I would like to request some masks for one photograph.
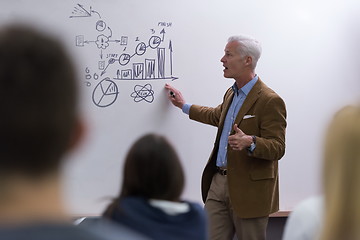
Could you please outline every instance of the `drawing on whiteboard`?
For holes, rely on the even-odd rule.
[[[85,70],[85,79],[88,80],[95,79],[93,80],[98,80],[99,76],[97,73],[95,73],[92,75],[91,76],[90,71],[88,67],[86,67]],[[91,86],[91,82],[89,81],[85,81],[86,85],[86,86],[90,87]]]
[[[96,106],[101,107],[106,107],[111,105],[114,103],[118,96],[118,88],[114,81],[110,80],[109,78],[105,78],[98,83],[93,92],[92,97],[93,102]]]
[[[149,103],[152,103],[154,99],[154,92],[152,89],[152,85],[148,84],[147,84],[143,86],[141,85],[135,85],[134,88],[134,92],[129,96],[133,97],[135,102],[145,101]]]
[[[121,34],[113,33],[112,29],[105,19],[103,19],[99,12],[94,10],[92,6],[87,7],[78,3],[74,8],[70,16],[71,19],[77,19],[83,24],[92,24],[94,31],[82,33],[75,36],[75,46],[82,48],[96,47],[98,53],[93,57],[94,62],[86,67],[85,72],[85,82],[87,87],[96,86],[93,90],[92,99],[94,104],[99,107],[107,107],[113,104],[116,100],[119,94],[118,85],[125,81],[135,81],[144,80],[148,81],[165,80],[169,80],[173,81],[179,78],[173,75],[173,43],[167,34],[172,26],[172,22],[165,22],[161,21],[154,24],[144,33],[133,36],[129,34]],[[144,101],[151,104],[154,100],[154,92],[151,84],[147,83],[143,85],[137,83],[134,87],[134,91],[130,95],[134,100],[134,102],[140,102]],[[79,32],[83,29],[79,27]],[[102,81],[98,82],[99,77]]]
[[[93,8],[90,5],[90,9],[88,12],[87,9],[85,9],[83,5],[79,4],[78,3],[76,7],[75,5],[73,12],[71,13],[74,14],[70,16],[70,18],[81,17],[91,17],[93,12],[94,13],[95,13],[101,18],[100,14],[97,12],[91,9]]]

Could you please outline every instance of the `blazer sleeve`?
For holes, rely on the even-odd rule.
[[[252,155],[254,157],[273,161],[281,159],[285,153],[285,132],[287,123],[286,122],[286,109],[285,104],[282,98],[275,93],[269,95],[267,99],[268,99],[262,109],[263,113],[262,112],[259,127],[259,135],[256,141],[256,148]]]
[[[231,88],[229,88],[226,92],[224,96],[223,103],[214,108],[212,107],[208,107],[196,105],[192,105],[190,109],[189,116],[190,119],[203,123],[218,127],[219,125],[223,110],[224,104],[224,103],[228,103],[231,99],[232,95],[231,92]]]
[[[196,105],[192,105],[190,109],[189,118],[196,121],[214,126],[218,127],[220,116],[221,115],[222,103],[215,108],[202,106]]]

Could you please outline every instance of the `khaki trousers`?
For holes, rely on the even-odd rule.
[[[236,232],[237,240],[266,240],[266,230],[268,222],[268,216],[257,218],[239,218],[233,211],[229,198],[227,182],[227,177],[216,173],[213,178],[205,204],[205,208],[208,214],[209,220],[210,240],[233,240]]]

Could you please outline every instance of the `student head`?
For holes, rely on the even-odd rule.
[[[321,239],[325,240],[346,239],[360,239],[360,188],[359,190],[360,182],[360,107],[348,106],[336,114],[330,125],[325,142],[324,165],[323,181],[325,198],[325,213],[323,234]]]
[[[156,199],[172,201],[177,201],[179,200],[184,187],[184,174],[178,155],[172,146],[165,137],[154,134],[147,134],[135,141],[129,150],[125,159],[123,170],[123,179],[120,194],[108,207],[103,215],[109,216],[116,205],[118,199],[135,196],[136,197],[142,197],[148,199]]]
[[[177,154],[165,137],[154,134],[149,134],[142,137],[135,142],[130,149],[126,157],[123,170],[123,182],[122,186],[121,197],[134,196],[138,196],[150,199],[159,199],[173,201],[179,200],[181,194],[184,186],[184,173],[179,159]]]
[[[0,180],[2,184],[8,177],[17,176],[32,179],[41,178],[50,174],[57,174],[64,154],[76,143],[80,135],[77,111],[77,86],[73,65],[71,60],[60,43],[55,39],[28,27],[17,25],[3,27],[0,31],[0,107],[1,111],[0,126]]]

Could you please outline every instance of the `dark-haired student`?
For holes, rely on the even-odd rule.
[[[149,134],[140,138],[133,144],[128,153],[124,163],[122,189],[119,196],[108,206],[104,213],[105,217],[131,228],[153,239],[190,240],[203,240],[207,239],[207,222],[205,213],[202,207],[198,204],[182,200],[181,196],[184,186],[184,173],[180,161],[176,152],[167,139],[162,136],[153,134]]]
[[[82,139],[84,128],[77,107],[78,98],[74,68],[71,60],[60,42],[53,38],[32,28],[18,25],[3,26],[0,30],[0,107],[1,111],[0,126],[0,240],[80,240],[123,239],[145,239],[128,229],[121,231],[114,231],[116,238],[110,238],[102,229],[111,230],[110,224],[99,224],[99,231],[91,231],[73,225],[70,216],[66,213],[64,204],[62,200],[61,167],[64,162],[64,156],[78,145]]]

